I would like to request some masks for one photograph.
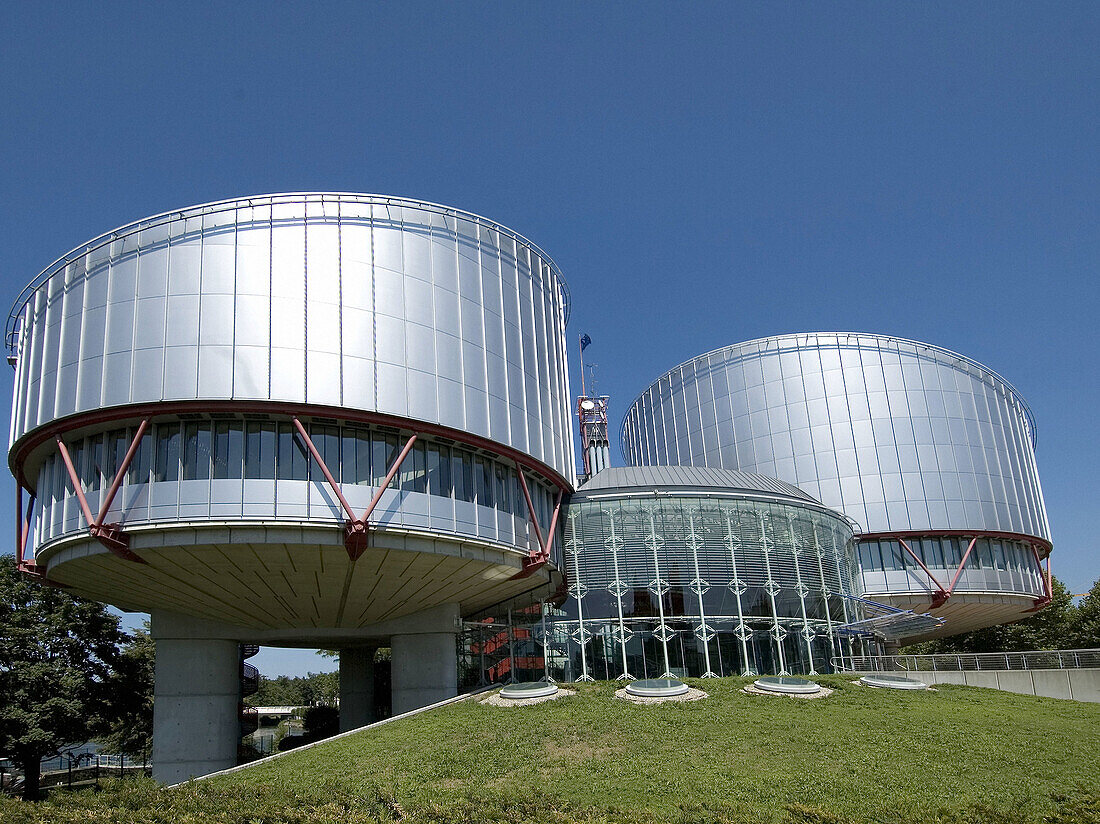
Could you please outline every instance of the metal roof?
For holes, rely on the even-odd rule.
[[[595,491],[636,488],[648,489],[659,488],[700,488],[742,491],[787,497],[818,503],[814,498],[791,484],[761,474],[708,467],[682,466],[658,466],[611,467],[600,471],[578,490],[579,495]]]

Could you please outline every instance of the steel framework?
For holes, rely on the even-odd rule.
[[[91,535],[117,557],[143,564],[144,560],[129,548],[129,538],[119,523],[107,523],[105,519],[152,419],[197,413],[270,413],[289,418],[345,512],[344,545],[351,561],[357,560],[369,546],[370,518],[419,436],[435,435],[477,450],[489,451],[507,457],[514,463],[527,508],[528,518],[538,547],[530,550],[515,578],[527,577],[551,561],[551,551],[564,496],[571,488],[567,481],[546,465],[503,444],[438,425],[371,412],[304,405],[255,402],[183,401],[137,406],[73,416],[59,421],[57,426],[28,436],[16,455],[12,469],[17,481],[16,510],[24,516],[16,520],[16,555],[19,571],[42,578],[45,571],[26,557],[36,495],[23,470],[30,453],[52,439],[64,465]],[[363,514],[357,516],[303,424],[302,417],[314,417],[380,425],[411,432]],[[113,424],[117,425],[140,419],[139,426],[101,504],[98,516],[93,515],[63,436],[66,432]],[[524,473],[530,472],[558,490],[551,521],[544,539]],[[23,490],[31,492],[27,508],[23,508]]]

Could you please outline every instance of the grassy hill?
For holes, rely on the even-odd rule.
[[[617,683],[570,685],[578,695],[529,707],[498,708],[467,701],[174,791],[133,784],[83,799],[59,797],[40,807],[40,815],[11,821],[181,821],[186,814],[198,821],[480,821],[863,822],[1084,822],[1100,820],[1100,706],[945,685],[934,692],[875,691],[835,675],[818,679],[837,691],[828,698],[811,700],[747,695],[739,691],[748,679],[692,681],[711,695],[704,701],[643,706],[612,699]],[[0,813],[12,815],[11,802]]]

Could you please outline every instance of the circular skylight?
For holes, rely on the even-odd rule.
[[[500,690],[500,696],[508,699],[517,700],[548,697],[556,694],[560,690],[555,684],[539,681],[537,682],[523,682],[509,685]]]
[[[631,682],[626,686],[626,692],[630,695],[637,697],[660,698],[678,696],[687,693],[689,689],[687,685],[675,678],[659,678],[642,680]]]
[[[859,682],[868,686],[883,688],[907,690],[920,690],[927,689],[927,685],[920,681],[902,676],[885,674],[875,674],[861,677]]]
[[[820,685],[809,680],[795,677],[783,676],[779,677],[765,677],[757,679],[754,683],[755,687],[764,691],[788,694],[814,694],[821,691]]]

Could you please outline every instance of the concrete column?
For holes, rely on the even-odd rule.
[[[339,655],[340,723],[340,731],[344,732],[362,727],[375,721],[374,698],[374,663],[375,647],[349,647],[340,649]]]
[[[395,716],[457,695],[457,642],[456,633],[452,631],[411,634],[394,634],[391,639],[391,675],[392,691],[391,695],[392,711]]]
[[[240,697],[239,648],[237,640],[197,640],[177,638],[156,638],[155,643],[156,656],[154,698],[153,749],[153,777],[163,783],[174,783],[235,766],[240,732],[238,709]]]

